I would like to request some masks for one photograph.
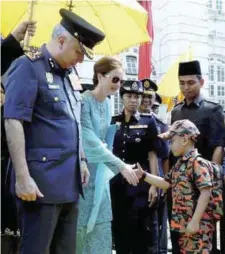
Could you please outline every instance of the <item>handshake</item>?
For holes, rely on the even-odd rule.
[[[138,162],[136,167],[136,165],[132,165],[126,164],[120,171],[120,172],[127,181],[130,184],[134,186],[138,186],[137,185],[142,177],[144,173],[143,169],[142,168]]]

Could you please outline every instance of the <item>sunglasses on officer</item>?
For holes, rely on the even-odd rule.
[[[116,76],[114,76],[112,77],[111,75],[107,74],[103,74],[104,77],[111,78],[111,82],[114,84],[118,83],[119,81],[120,83],[121,87],[123,85],[125,81]]]

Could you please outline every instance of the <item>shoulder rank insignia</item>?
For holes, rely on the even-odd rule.
[[[34,61],[39,59],[43,57],[44,56],[42,52],[41,53],[40,49],[39,49],[34,52],[28,51],[24,54],[32,61]]]

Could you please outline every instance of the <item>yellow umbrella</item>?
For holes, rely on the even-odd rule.
[[[158,92],[162,98],[163,104],[167,104],[167,111],[171,111],[173,107],[175,104],[175,99],[177,103],[178,102],[182,101],[184,98],[183,94],[180,91],[178,76],[178,72],[179,64],[180,62],[191,61],[193,58],[192,48],[190,46],[189,49],[177,59],[175,63],[170,67],[168,71],[163,77],[159,84],[159,88]]]
[[[132,46],[150,41],[148,33],[146,29],[147,25],[147,13],[136,0],[85,0],[57,1],[35,0],[31,1],[1,1],[1,7],[2,9],[1,14],[2,34],[5,36],[12,31],[15,26],[22,21],[28,19],[30,14],[32,20],[37,20],[37,31],[35,36],[31,40],[29,45],[39,47],[42,43],[46,42],[50,39],[52,30],[55,25],[60,22],[59,8],[66,8],[71,10],[98,28],[106,34],[105,40],[100,44],[95,47],[95,54],[114,55]],[[29,6],[30,2],[33,6]],[[29,12],[32,10],[31,15]]]

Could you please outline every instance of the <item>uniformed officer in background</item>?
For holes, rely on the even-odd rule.
[[[89,174],[82,149],[80,120],[81,98],[79,91],[81,87],[75,70],[71,67],[84,60],[84,54],[91,58],[93,54],[92,50],[95,45],[104,39],[104,34],[100,31],[75,14],[62,8],[60,12],[62,19],[60,24],[55,26],[50,42],[42,46],[35,58],[24,56],[15,61],[10,69],[6,83],[6,95],[4,116],[6,131],[10,154],[15,172],[15,193],[21,201],[22,223],[21,231],[22,235],[20,254],[37,254],[46,253],[59,254],[63,253],[68,254],[76,253],[76,234],[77,204],[79,196],[82,192],[82,185],[88,184]]]
[[[160,96],[158,95],[160,94],[155,93],[155,100],[152,107],[152,111],[157,115],[159,114],[159,108],[162,103],[162,100]]]
[[[203,158],[214,162],[218,164],[222,164],[223,152],[223,147],[224,143],[223,138],[225,130],[222,106],[217,103],[205,99],[201,93],[201,89],[204,84],[204,80],[202,77],[201,69],[199,61],[191,61],[189,62],[183,62],[179,64],[178,78],[179,78],[180,89],[183,94],[185,98],[182,102],[176,105],[172,111],[171,120],[171,124],[178,120],[188,119],[194,123],[197,127],[201,133],[196,144],[196,147]],[[173,246],[173,253],[180,253],[179,250],[176,252],[176,243],[178,240],[172,232],[171,238]],[[217,245],[215,239],[214,241],[212,253],[214,254],[218,253],[216,249]],[[172,156],[170,161],[171,166],[176,162]]]
[[[149,79],[145,79],[141,81],[143,85],[144,92],[141,104],[139,108],[139,112],[147,112],[151,113],[155,120],[157,125],[158,133],[163,133],[168,130],[168,126],[160,120],[159,116],[157,115],[159,110],[159,106],[162,102],[161,97],[155,92],[159,89],[156,83]],[[159,193],[158,212],[159,240],[159,253],[167,254],[167,204],[165,194],[160,189]],[[169,163],[168,159],[169,153],[169,148],[168,141],[160,140],[161,148],[161,153],[157,156],[158,158],[159,175],[162,177],[169,171]]]
[[[157,202],[157,190],[152,186],[149,188],[145,183],[141,183],[136,187],[129,186],[120,174],[119,174],[110,181],[112,203],[113,219],[112,226],[116,252],[118,254],[141,254],[158,253],[158,233],[157,212],[154,206]],[[113,147],[113,153],[125,162],[131,164],[139,162],[146,171],[151,172],[155,175],[158,175],[157,153],[160,152],[160,148],[156,123],[151,114],[141,114],[137,111],[142,99],[143,89],[142,83],[138,81],[126,81],[120,90],[120,94],[124,107],[122,114],[112,117],[112,123],[116,123],[119,127],[115,135]]]
[[[139,112],[144,113],[151,113],[152,111],[153,103],[155,102],[156,94],[155,94],[158,89],[158,87],[156,83],[149,79],[144,79],[142,80],[141,81],[143,86],[144,92],[142,98],[141,104],[139,108]]]

